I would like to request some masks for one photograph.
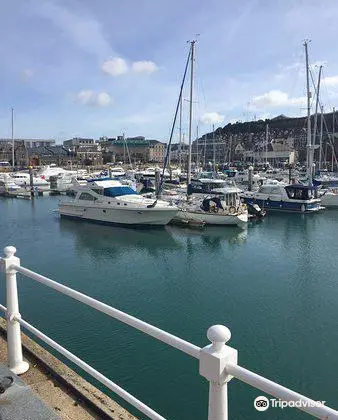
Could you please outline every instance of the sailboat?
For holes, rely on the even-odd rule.
[[[192,156],[192,130],[193,100],[194,64],[194,55],[196,40],[190,41],[190,48],[187,63],[190,61],[190,90],[189,113],[189,149],[188,160],[187,183],[187,196],[181,199],[178,205],[180,211],[175,215],[175,220],[188,224],[192,224],[199,223],[209,225],[225,225],[244,226],[248,221],[248,212],[246,207],[241,203],[239,195],[239,189],[224,185],[220,190],[215,189],[208,195],[204,197],[189,195],[191,190]]]
[[[257,204],[262,208],[268,211],[278,211],[291,212],[312,213],[321,210],[321,201],[318,195],[318,190],[312,185],[313,167],[313,146],[311,136],[311,121],[310,117],[311,105],[311,97],[309,85],[309,70],[307,41],[304,42],[306,61],[307,100],[307,185],[303,184],[293,184],[289,185],[280,181],[269,180],[264,184],[260,186],[259,190],[254,192],[248,191],[241,194],[242,202],[253,205]]]

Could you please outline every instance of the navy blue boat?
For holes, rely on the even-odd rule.
[[[258,204],[263,209],[270,211],[301,212],[301,213],[318,211],[322,208],[320,204],[321,200],[318,198],[317,189],[312,186],[308,186],[300,184],[295,184],[289,185],[276,181],[272,181],[268,184],[263,184],[258,191],[247,191],[240,194],[242,202],[253,205],[254,204]]]

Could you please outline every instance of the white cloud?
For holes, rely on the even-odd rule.
[[[75,98],[76,102],[77,102],[83,105],[89,105],[93,106],[104,107],[108,106],[112,103],[112,99],[108,93],[104,92],[100,92],[98,93],[92,90],[83,90],[78,93],[77,93]]]
[[[254,107],[258,109],[260,108],[264,108],[284,106],[290,106],[303,105],[307,99],[304,97],[300,97],[290,98],[287,93],[283,92],[279,90],[272,90],[262,95],[256,96],[252,99],[251,104]]]
[[[97,104],[102,107],[109,106],[111,104],[112,100],[110,96],[110,95],[105,92],[100,92],[97,96]]]
[[[327,85],[325,86],[332,87],[337,87],[338,85],[338,75],[334,76],[328,76],[323,79],[323,82]]]
[[[216,112],[211,112],[209,113],[205,113],[201,116],[200,121],[204,124],[219,124],[223,122],[224,120],[224,116],[219,114]]]
[[[109,59],[104,62],[101,68],[103,72],[112,76],[118,76],[124,74],[128,71],[128,66],[126,62],[123,58],[118,57],[114,57]]]
[[[150,61],[137,61],[132,64],[132,71],[136,73],[143,73],[150,74],[157,71],[158,69],[157,65],[154,62]]]

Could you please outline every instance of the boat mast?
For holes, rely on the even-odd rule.
[[[207,136],[205,133],[204,138],[204,143],[203,158],[203,169],[205,168],[206,162],[206,150],[207,140]]]
[[[232,134],[230,134],[229,143],[229,152],[228,157],[229,163],[228,165],[230,168],[231,164],[231,157],[232,141]]]
[[[124,133],[123,132],[123,136],[125,148],[127,152],[129,163],[129,164],[131,167],[132,168],[133,168],[130,154],[128,145],[126,140],[125,137]]]
[[[123,162],[125,165],[126,161],[126,149],[125,145],[126,145],[125,139],[125,135],[123,132]]]
[[[317,129],[318,110],[319,102],[319,97],[320,87],[322,68],[322,64],[319,69],[318,80],[316,94],[316,104],[315,108],[314,127],[313,133],[312,150],[312,159],[311,157],[312,162],[311,162],[313,167],[314,154],[316,141]]]
[[[333,114],[332,137],[331,148],[332,146],[331,167],[331,172],[333,172],[334,153],[335,133],[335,107],[333,107]]]
[[[322,158],[322,148],[323,130],[323,105],[321,105],[321,114],[320,129],[319,146],[319,171],[321,170]]]
[[[216,173],[216,161],[215,144],[215,127],[213,123],[212,127],[213,133],[213,172]]]
[[[12,106],[11,111],[11,131],[12,149],[12,169],[14,173],[15,163],[15,152],[14,135],[14,109]]]
[[[312,182],[312,167],[311,156],[312,152],[311,133],[311,114],[310,116],[311,110],[311,96],[309,80],[309,73],[308,52],[308,40],[304,41],[305,52],[306,64],[306,73],[307,95],[307,175],[308,181],[311,186]]]
[[[190,42],[191,46],[190,61],[190,68],[191,72],[190,77],[190,93],[189,114],[189,141],[188,158],[187,179],[187,184],[188,186],[191,182],[191,165],[192,143],[192,129],[193,97],[193,88],[194,66],[194,55],[195,45],[196,41],[194,40]]]
[[[270,125],[266,124],[266,135],[265,142],[266,140],[265,151],[265,162],[266,166],[268,162],[267,154],[268,152],[268,148],[269,134],[269,126]]]
[[[199,146],[198,142],[199,134],[199,127],[197,124],[196,129],[196,169],[198,169],[199,165],[199,149],[198,145]]]
[[[182,160],[182,105],[183,95],[180,96],[179,115],[179,167],[181,170]]]

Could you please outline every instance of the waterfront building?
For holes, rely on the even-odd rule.
[[[104,164],[103,163],[102,153],[100,144],[95,142],[94,139],[88,138],[83,138],[75,137],[77,138],[70,139],[63,142],[63,146],[72,153],[75,157],[75,163],[82,165],[89,166],[93,165],[95,166]]]
[[[55,140],[51,139],[14,139],[14,146],[15,166],[27,166],[29,163],[29,149],[33,148],[44,147],[53,147],[55,144]],[[0,161],[8,161],[12,164],[12,140],[8,138],[0,138]]]
[[[167,148],[167,145],[157,140],[149,140],[149,162],[163,163],[164,161]]]
[[[147,139],[142,136],[133,137],[124,139],[123,136],[118,136],[116,140],[111,141],[109,145],[106,145],[105,151],[111,155],[110,161],[119,161],[128,162],[130,157],[131,162],[144,162],[142,163],[150,162],[163,163],[165,157],[167,145],[157,140]]]

